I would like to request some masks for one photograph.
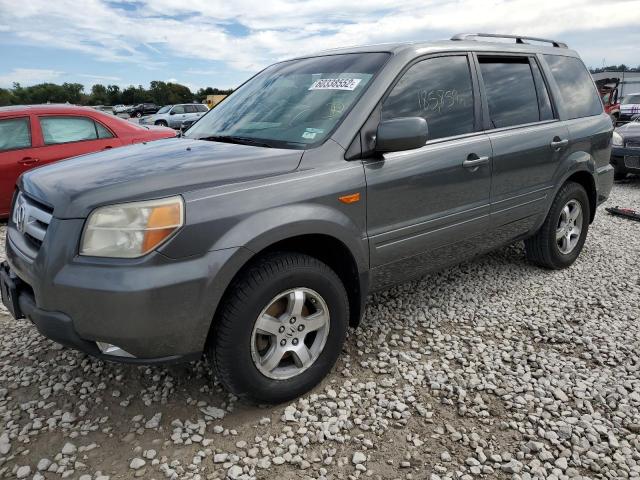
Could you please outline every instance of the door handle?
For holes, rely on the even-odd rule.
[[[18,161],[19,164],[24,165],[31,165],[35,164],[39,162],[39,158],[25,157]]]
[[[467,159],[462,163],[463,167],[468,168],[475,168],[489,163],[489,156],[482,156],[480,157],[475,154],[470,154]]]
[[[557,136],[550,144],[551,148],[555,150],[560,150],[560,149],[565,147],[569,145],[569,140],[567,139],[559,139]]]

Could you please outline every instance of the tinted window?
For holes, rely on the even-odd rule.
[[[184,107],[186,113],[197,113],[198,111],[198,110],[195,105],[187,105]]]
[[[97,122],[95,122],[96,130],[97,130],[98,138],[103,139],[108,138],[112,138],[113,134],[105,127],[101,124]]]
[[[636,94],[632,95],[629,95],[625,97],[624,98],[621,102],[621,104],[640,104],[640,95],[634,95]]]
[[[177,114],[181,114],[185,113],[185,107],[181,105],[177,105],[179,106],[175,106],[172,110],[172,113]]]
[[[90,140],[94,140],[98,138],[94,121],[85,117],[44,117],[40,119],[44,142],[48,145],[73,142]]]
[[[542,75],[539,67],[536,61],[532,61],[531,66],[535,81],[540,113],[540,120],[550,120],[554,118],[554,116],[550,98],[547,87]]]
[[[0,120],[0,151],[12,150],[25,148],[29,148],[31,145],[31,137],[29,120],[28,116],[23,118],[19,118]]]
[[[429,129],[429,138],[433,139],[462,134],[474,131],[474,113],[473,90],[467,56],[453,56],[451,57],[440,57],[424,60],[410,67],[395,86],[383,104],[382,120],[403,117],[421,116],[427,120]]]
[[[560,90],[560,96],[565,110],[569,119],[595,115],[602,113],[603,107],[592,78],[582,62],[578,58],[553,55],[544,55],[545,59],[550,67],[553,76]]]
[[[207,106],[202,104],[198,104],[197,106],[196,104],[196,108],[198,112],[207,112],[208,110]]]
[[[540,115],[536,90],[528,58],[480,58],[480,66],[485,88],[491,124],[493,128],[500,128],[540,121]]]

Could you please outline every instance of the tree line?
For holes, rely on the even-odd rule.
[[[640,66],[636,67],[630,67],[624,64],[619,65],[613,65],[604,67],[600,67],[596,68],[592,67],[589,69],[592,74],[606,72],[610,71],[621,72],[640,72]]]
[[[141,85],[135,86],[131,85],[123,89],[116,85],[108,85],[96,84],[92,86],[89,92],[85,92],[84,85],[77,83],[66,83],[61,84],[45,83],[24,87],[18,83],[14,83],[12,88],[6,89],[0,88],[0,106],[49,103],[68,103],[80,105],[115,105],[120,104],[131,105],[146,102],[152,102],[158,105],[163,105],[181,103],[200,102],[205,99],[207,95],[229,94],[234,90],[230,89],[225,90],[209,87],[193,92],[186,86],[176,83],[160,81],[152,81],[147,89]]]

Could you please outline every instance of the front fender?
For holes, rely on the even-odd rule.
[[[325,205],[306,203],[293,206],[282,206],[258,212],[246,217],[218,239],[213,249],[227,248],[231,245],[243,246],[255,253],[259,252],[278,242],[303,235],[324,235],[332,237],[338,240],[348,248],[355,260],[360,272],[368,270],[368,244],[363,232],[353,220],[343,212]]]

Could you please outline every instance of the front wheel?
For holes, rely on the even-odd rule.
[[[219,379],[228,390],[241,397],[264,403],[280,403],[298,397],[318,384],[329,372],[337,360],[346,336],[349,308],[347,294],[339,277],[325,264],[313,257],[296,253],[276,253],[262,258],[246,270],[232,285],[213,326],[213,340],[209,354],[213,361]]]
[[[574,182],[568,182],[562,186],[555,198],[546,219],[539,231],[533,236],[525,241],[526,254],[529,260],[538,265],[552,269],[563,269],[574,263],[581,251],[587,236],[590,218],[590,206],[588,196],[583,186]]]
[[[158,126],[167,127],[168,125],[169,124],[165,121],[162,120],[155,122],[155,125]]]

